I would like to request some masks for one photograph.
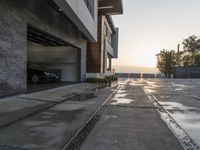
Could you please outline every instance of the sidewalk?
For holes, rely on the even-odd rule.
[[[107,104],[107,108],[104,112],[101,118],[90,133],[85,141],[81,146],[81,150],[142,150],[184,150],[179,141],[168,127],[161,118],[160,114],[157,112],[156,108],[148,98],[143,89],[142,85],[138,84],[130,85],[133,83],[128,83],[123,85],[122,85],[113,99],[110,99],[109,103]]]
[[[8,125],[13,122],[36,112],[44,109],[54,105],[57,103],[61,102],[73,96],[81,93],[90,89],[96,88],[97,85],[85,83],[81,83],[79,84],[75,84],[67,86],[57,88],[39,92],[28,94],[14,96],[0,99],[0,127]]]
[[[65,145],[71,138],[88,120],[94,113],[105,101],[113,92],[116,87],[110,88],[103,88],[99,90],[96,84],[80,83],[54,89],[39,92],[0,99],[0,150],[16,150],[20,149],[31,150],[58,150],[62,149]]]

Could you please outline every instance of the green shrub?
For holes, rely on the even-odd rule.
[[[86,82],[93,83],[97,83],[97,80],[99,79],[95,78],[88,78],[87,77]]]
[[[113,75],[109,76],[106,76],[105,78],[111,81],[117,81],[118,80],[117,76]]]
[[[107,76],[103,78],[88,78],[87,77],[86,82],[91,83],[105,84],[110,83],[113,81],[117,81],[118,78],[117,77],[112,75],[113,76]]]

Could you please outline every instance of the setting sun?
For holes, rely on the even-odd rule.
[[[149,54],[146,52],[141,51],[141,52],[136,53],[134,59],[135,59],[134,62],[135,62],[134,64],[138,66],[145,67],[153,68],[156,67],[156,59],[154,54],[152,55],[153,54]]]

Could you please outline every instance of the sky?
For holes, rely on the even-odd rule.
[[[122,15],[112,16],[115,23],[115,26],[120,28],[119,45],[119,58],[113,61],[113,65],[117,70],[119,72],[155,72],[156,60],[156,55],[160,50],[164,49],[173,50],[177,50],[177,45],[182,43],[183,40],[191,35],[200,35],[200,0],[123,0],[124,14]]]

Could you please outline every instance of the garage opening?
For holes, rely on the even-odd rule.
[[[39,90],[43,90],[77,82],[80,81],[80,49],[79,49],[65,41],[54,36],[31,25],[28,25],[27,30],[27,82],[28,92]]]

